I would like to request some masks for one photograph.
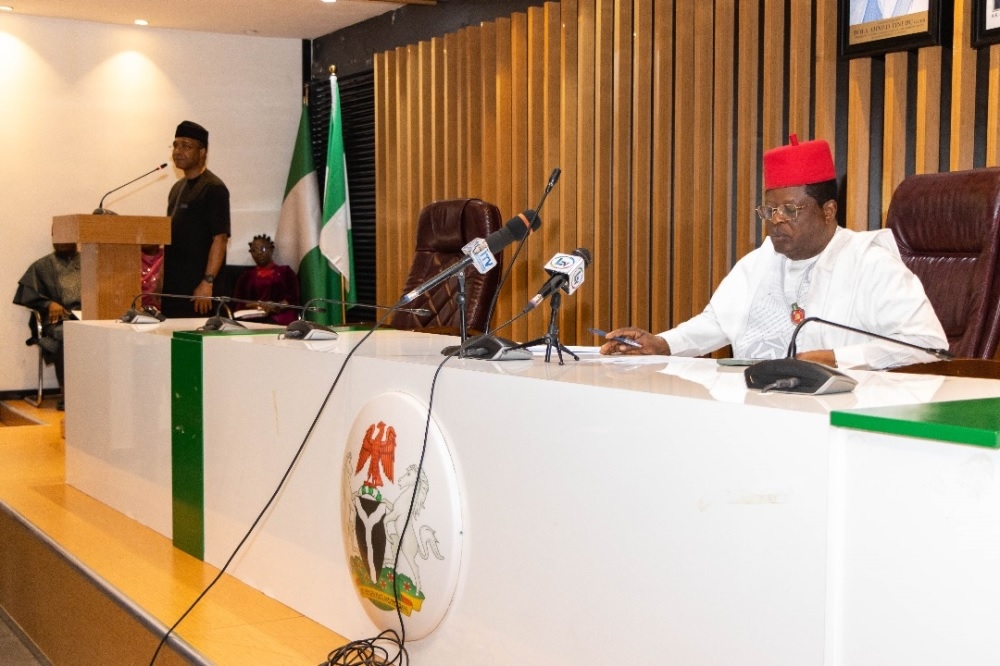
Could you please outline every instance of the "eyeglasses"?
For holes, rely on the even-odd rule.
[[[187,152],[198,150],[201,146],[199,144],[179,141],[175,141],[171,146],[172,149]]]
[[[792,221],[796,219],[799,211],[807,206],[805,205],[782,204],[774,207],[763,205],[756,208],[756,212],[762,220],[768,221],[772,221],[776,214],[785,220]]]

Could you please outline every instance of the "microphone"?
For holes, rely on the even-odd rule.
[[[540,226],[541,222],[535,210],[527,210],[506,222],[503,228],[489,235],[485,240],[489,250],[494,255],[500,252],[509,245],[524,238]],[[467,256],[423,283],[401,298],[397,306],[406,305],[424,293],[462,271],[476,260],[471,256]]]
[[[943,360],[949,360],[955,357],[946,350],[919,346],[915,344],[816,317],[807,317],[796,326],[787,351],[786,358],[761,361],[747,368],[744,373],[747,388],[760,389],[762,393],[770,391],[815,395],[849,392],[853,390],[858,382],[852,378],[823,364],[795,358],[796,352],[796,339],[799,332],[806,323],[814,321],[921,351]]]
[[[311,321],[300,318],[288,324],[284,333],[279,335],[279,339],[304,340],[330,340],[337,339],[338,335],[334,329],[321,323]],[[336,305],[349,305],[374,309],[392,310],[392,307],[371,304],[353,303],[323,298],[313,298],[308,301],[302,310],[309,311],[325,312],[325,309],[312,307],[312,303],[321,302]],[[421,317],[431,316],[431,311],[425,308],[397,308],[396,311],[411,313]]]
[[[240,328],[247,328],[236,319],[232,317],[232,312],[228,304],[235,302],[245,303],[256,302],[271,306],[307,312],[325,312],[325,309],[311,306],[299,306],[267,301],[252,301],[226,296],[203,297],[217,304],[216,311],[214,317],[209,317],[204,326],[205,330],[219,330],[223,323],[228,327],[220,330],[229,330]],[[156,308],[152,306],[137,307],[137,302],[145,296],[191,300],[193,296],[151,292],[136,295],[133,299],[129,310],[117,320],[122,323],[141,324],[148,324],[162,322],[167,318]],[[229,318],[221,317],[221,309],[225,307],[230,316]]]
[[[204,331],[222,331],[247,330],[246,326],[238,321],[230,317],[224,317],[218,314],[207,318],[204,324],[195,330]]]
[[[118,320],[120,322],[134,324],[154,324],[164,321],[166,318],[158,309],[150,305],[136,308],[133,300],[133,306],[128,309]]]
[[[225,331],[246,329],[245,325],[240,322],[245,318],[235,316],[230,308],[228,303],[257,303],[279,309],[297,310],[301,313],[310,312],[326,312],[325,308],[315,307],[310,305],[300,306],[270,301],[254,300],[223,296],[211,297],[218,303],[215,316],[209,317],[199,330],[205,330],[212,331],[216,330]],[[226,308],[229,317],[221,317],[222,308]]]
[[[93,214],[98,215],[108,214],[111,215],[117,214],[113,211],[103,208],[104,201],[107,196],[151,174],[168,167],[168,163],[162,163],[161,165],[107,192],[100,201],[98,208],[93,211]]]
[[[306,340],[334,340],[338,338],[338,333],[330,327],[319,323],[301,319],[289,323],[284,333],[279,334],[279,339]]]
[[[808,322],[815,321],[841,329],[862,334],[889,342],[921,351],[934,356],[940,360],[952,360],[955,356],[948,351],[943,349],[924,347],[911,343],[834,322],[817,317],[807,317],[797,325],[793,333],[788,349],[787,356],[792,359],[797,353],[796,344],[796,340],[799,330]]]
[[[539,204],[538,209],[540,209],[541,205],[544,201],[544,197],[553,189],[559,178],[561,174],[561,169],[557,167],[553,169],[543,195],[543,201]]]
[[[544,267],[550,278],[524,308],[522,314],[532,310],[546,298],[560,289],[570,295],[584,282],[584,270],[592,261],[592,254],[586,248],[578,248],[570,254],[557,253]]]
[[[518,245],[500,280],[496,291],[494,294],[489,307],[484,329],[484,336],[490,335],[490,325],[502,287],[503,287],[523,246],[523,240]],[[552,172],[538,204],[534,210],[534,216],[537,217],[549,194],[557,183],[561,174],[561,168],[555,167]]]
[[[427,308],[400,308],[392,306],[386,306],[374,304],[355,303],[318,297],[309,300],[303,309],[307,311],[326,312],[324,308],[310,308],[312,304],[318,302],[336,305],[348,305],[352,307],[358,307],[379,310],[393,310],[399,312],[410,313],[420,317],[428,317],[433,313]]]

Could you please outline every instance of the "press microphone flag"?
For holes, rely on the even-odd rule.
[[[751,389],[759,389],[764,392],[773,390],[783,392],[816,395],[846,392],[852,391],[858,382],[854,379],[826,365],[796,358],[796,339],[799,332],[805,324],[814,321],[921,351],[943,360],[950,360],[954,356],[946,350],[934,348],[924,347],[817,317],[807,317],[795,327],[787,352],[787,357],[783,359],[765,360],[748,367],[744,372],[746,385]]]
[[[558,253],[545,265],[544,269],[551,277],[528,303],[522,312],[527,312],[536,307],[546,298],[559,289],[570,295],[584,282],[584,276],[585,268],[591,263],[592,257],[590,251],[584,248],[578,248],[570,254]]]
[[[540,227],[541,221],[534,210],[527,210],[506,222],[504,227],[488,236],[485,240],[489,251],[494,255],[498,254],[509,245],[524,238],[533,231]],[[396,306],[406,305],[424,293],[462,271],[474,262],[473,257],[467,256],[423,283],[400,299]]]
[[[497,261],[494,255],[491,251],[487,242],[481,238],[476,238],[465,245],[462,249],[463,254],[472,259],[473,264],[478,272],[482,275],[486,273],[497,265]]]
[[[143,178],[167,167],[168,163],[162,163],[161,165],[105,193],[105,194],[100,201],[98,208],[94,210],[93,214],[98,215],[106,214],[115,215],[114,211],[108,210],[102,207],[107,196]]]

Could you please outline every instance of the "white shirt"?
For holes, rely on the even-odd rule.
[[[798,267],[798,273],[789,273],[788,259],[775,251],[769,239],[740,260],[719,286],[704,312],[660,335],[669,343],[672,355],[698,356],[731,344],[736,358],[784,358],[794,327],[786,292],[788,279],[802,280],[809,269],[809,283],[802,293],[805,317],[816,317],[929,348],[947,349],[947,338],[918,278],[903,264],[891,231],[857,232],[839,228],[811,267]],[[796,340],[797,352],[833,349],[839,367],[876,369],[935,360],[924,352],[812,321],[802,328]]]

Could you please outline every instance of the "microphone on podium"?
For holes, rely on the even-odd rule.
[[[799,332],[805,324],[813,321],[882,340],[921,351],[942,360],[949,360],[955,357],[945,349],[925,347],[816,317],[807,317],[797,325],[793,332],[786,356],[782,359],[764,360],[747,367],[744,373],[747,389],[760,389],[762,393],[772,391],[801,394],[818,395],[848,392],[852,391],[857,384],[856,380],[826,365],[796,358],[796,339]]]
[[[162,163],[161,165],[105,193],[105,194],[100,201],[99,206],[92,213],[96,215],[117,215],[114,211],[102,207],[107,196],[151,174],[168,167],[168,163]]]

